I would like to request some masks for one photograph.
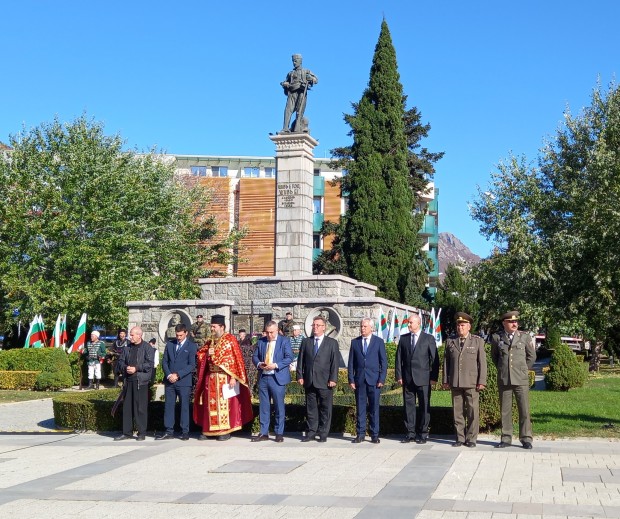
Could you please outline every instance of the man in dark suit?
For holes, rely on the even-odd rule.
[[[265,441],[269,439],[269,429],[272,398],[275,406],[275,442],[282,442],[285,422],[285,405],[284,401],[286,386],[291,380],[289,365],[294,360],[289,338],[278,334],[278,324],[274,321],[269,321],[265,327],[266,336],[259,339],[257,346],[254,351],[252,360],[259,373],[258,387],[259,391],[259,408],[260,434],[252,439],[253,442]]]
[[[433,336],[421,331],[421,320],[419,314],[412,314],[408,320],[408,328],[410,333],[403,334],[400,338],[396,354],[395,377],[399,384],[403,385],[403,393],[405,417],[405,423],[407,430],[407,435],[402,442],[407,444],[413,440],[422,445],[427,442],[430,419],[430,401],[431,385],[435,384],[438,378],[439,366],[436,343]],[[416,398],[419,403],[416,410]]]
[[[312,336],[303,340],[300,349],[297,366],[297,382],[305,388],[308,432],[302,442],[313,441],[318,433],[320,442],[325,442],[330,431],[333,400],[333,391],[337,384],[339,357],[338,341],[325,335],[326,325],[325,319],[321,316],[316,316],[313,320],[312,328],[313,332]]]
[[[387,372],[387,358],[384,340],[373,334],[373,320],[369,318],[363,318],[360,325],[360,336],[352,340],[348,360],[348,379],[350,387],[355,391],[357,422],[356,426],[357,434],[352,443],[360,443],[364,441],[366,430],[366,414],[368,406],[371,437],[371,443],[380,443],[379,436],[379,409],[381,388],[384,384]]]
[[[189,422],[190,400],[192,385],[192,377],[196,367],[196,359],[197,345],[189,339],[186,325],[181,323],[175,326],[176,340],[166,342],[162,365],[164,373],[165,397],[164,422],[167,431],[162,435],[157,437],[156,440],[172,439],[175,425],[175,409],[177,398],[180,404],[180,426],[182,431],[181,440],[189,440]]]

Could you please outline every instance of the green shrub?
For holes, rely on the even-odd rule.
[[[545,381],[547,389],[557,391],[567,391],[571,388],[582,387],[587,379],[587,371],[583,367],[588,365],[580,361],[566,344],[559,344],[555,349],[551,358],[548,371],[545,376]]]
[[[384,346],[386,346],[387,362],[388,368],[395,368],[396,357],[397,343],[393,342],[389,342]]]
[[[22,389],[29,390],[34,388],[37,378],[41,372],[39,371],[0,371],[0,389],[15,390]]]
[[[555,350],[561,343],[562,345],[561,338],[561,334],[559,329],[554,326],[550,326],[547,331],[545,342],[545,347],[549,350]]]
[[[535,384],[535,379],[536,375],[535,371],[531,370],[528,371],[528,375],[529,387],[532,388]]]
[[[73,381],[71,365],[69,358],[65,352],[59,348],[30,348],[22,349],[14,349],[0,352],[0,369],[11,371],[40,371],[41,373],[37,379],[34,388],[41,390],[52,389],[62,387],[70,387]],[[48,381],[52,386],[45,386]],[[45,372],[50,375],[44,375]]]
[[[490,352],[491,348],[489,344],[485,344],[485,348],[487,365],[487,384],[484,390],[480,392],[479,399],[479,416],[480,430],[488,431],[493,429],[501,423],[501,413],[499,397],[499,393],[497,379],[497,370],[492,360]]]

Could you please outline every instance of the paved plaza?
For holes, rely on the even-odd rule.
[[[333,517],[339,519],[417,517],[421,519],[508,519],[620,517],[620,441],[596,440],[535,440],[532,452],[519,448],[495,449],[496,438],[483,436],[475,449],[453,448],[449,437],[433,438],[425,445],[401,444],[398,437],[382,438],[381,444],[351,444],[349,436],[333,435],[326,444],[300,442],[301,435],[286,435],[284,443],[267,442],[251,443],[248,436],[234,436],[229,442],[205,441],[155,440],[112,442],[112,435],[55,432],[51,399],[0,405],[0,517],[18,519],[57,517],[117,518],[123,516],[154,519],[175,517],[204,519],[214,513],[227,518]]]

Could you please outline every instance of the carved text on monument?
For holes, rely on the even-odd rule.
[[[298,207],[300,204],[298,198],[301,194],[301,183],[278,183],[277,188],[278,196],[277,194],[278,203],[278,207],[283,208],[289,208]]]

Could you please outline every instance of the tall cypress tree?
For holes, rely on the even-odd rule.
[[[348,213],[345,218],[342,239],[342,250],[349,274],[355,278],[378,286],[379,295],[395,300],[415,303],[417,288],[412,291],[412,272],[419,271],[421,241],[417,233],[421,220],[413,214],[415,195],[412,189],[409,155],[410,139],[406,122],[405,100],[397,66],[396,55],[387,23],[383,20],[373,59],[368,86],[359,102],[353,105],[354,113],[344,118],[351,127],[352,147],[335,150],[336,155],[349,155],[348,174],[343,180],[342,189],[349,199]]]

